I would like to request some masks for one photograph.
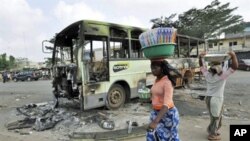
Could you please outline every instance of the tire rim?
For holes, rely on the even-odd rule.
[[[120,91],[116,89],[114,90],[110,93],[110,100],[111,104],[117,104],[121,103],[122,95]]]

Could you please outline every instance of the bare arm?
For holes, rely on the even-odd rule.
[[[203,59],[205,58],[203,58],[206,54],[206,52],[202,52],[199,56],[199,63],[200,67],[203,67],[205,65]]]
[[[232,66],[230,67],[234,70],[236,70],[238,67],[238,61],[237,57],[233,51],[232,51],[228,53],[231,57],[232,61]]]
[[[157,115],[157,116],[149,125],[149,129],[155,129],[160,121],[163,117],[165,114],[166,113],[168,112],[168,107],[164,105],[163,105],[161,109]]]
[[[204,63],[203,65],[203,60],[201,59],[203,59],[200,55],[199,57],[199,63],[200,67],[203,67]]]
[[[157,116],[153,121],[154,122],[158,124],[165,114],[166,113],[168,112],[168,107],[164,105],[163,106],[159,112]]]

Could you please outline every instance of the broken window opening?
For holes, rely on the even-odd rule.
[[[108,63],[106,62],[108,61],[107,54],[107,38],[96,37],[91,36],[87,36],[85,39],[86,44],[85,45],[84,49],[84,54],[83,56],[86,60],[85,67],[88,68],[87,73],[88,82],[93,82],[108,81],[109,75]],[[88,59],[88,60],[86,59],[87,57]]]

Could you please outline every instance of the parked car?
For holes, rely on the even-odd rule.
[[[20,81],[27,81],[38,80],[40,77],[41,76],[34,71],[22,71],[14,75],[13,79],[15,82]]]
[[[239,67],[238,68],[242,70],[250,71],[250,59],[242,59],[240,60],[239,61]]]

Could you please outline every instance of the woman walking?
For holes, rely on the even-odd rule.
[[[152,98],[152,109],[150,117],[150,123],[148,128],[147,137],[147,141],[158,141],[156,140],[165,141],[179,141],[178,129],[179,121],[179,114],[177,109],[174,104],[173,99],[173,92],[175,84],[175,78],[169,74],[172,68],[168,63],[168,62],[162,59],[158,59],[160,60],[151,60],[151,70],[154,76],[156,76],[156,79],[151,89]]]

